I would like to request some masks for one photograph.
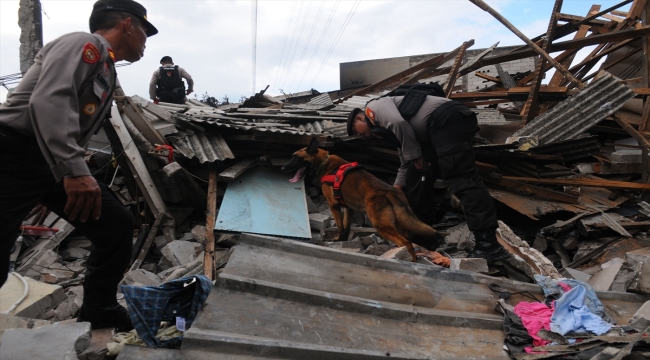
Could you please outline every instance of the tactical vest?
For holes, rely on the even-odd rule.
[[[156,94],[160,97],[160,96],[164,96],[185,97],[185,85],[180,75],[179,68],[177,65],[172,67],[171,66],[163,67],[162,66],[159,68],[160,74],[157,85],[157,90]]]

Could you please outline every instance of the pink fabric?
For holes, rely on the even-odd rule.
[[[558,283],[561,288],[562,286],[562,288],[565,293],[573,289],[572,288],[572,287],[562,282],[560,282]]]
[[[519,316],[522,320],[523,325],[534,340],[533,341],[533,346],[543,346],[549,344],[551,341],[544,340],[537,336],[537,334],[541,329],[550,330],[551,316],[553,312],[553,308],[549,308],[545,304],[537,302],[533,303],[521,302],[514,307],[514,313]]]

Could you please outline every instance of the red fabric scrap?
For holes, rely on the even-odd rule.
[[[523,325],[534,340],[533,341],[533,346],[544,346],[550,343],[550,341],[544,340],[537,336],[537,334],[541,329],[550,330],[551,316],[553,313],[554,309],[548,307],[542,303],[519,302],[514,308],[514,313],[521,317]]]

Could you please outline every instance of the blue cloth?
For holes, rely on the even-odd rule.
[[[173,338],[165,341],[159,341],[155,336],[160,326],[161,321],[168,321],[172,324],[176,324],[176,317],[185,317],[186,331],[190,327],[199,311],[202,307],[212,287],[212,282],[205,276],[190,276],[168,282],[158,286],[132,286],[122,285],[121,289],[127,303],[127,309],[135,329],[144,342],[150,347],[160,347],[179,348],[182,337]]]
[[[551,297],[558,300],[565,292],[559,284],[561,282],[568,285],[572,288],[574,288],[580,285],[584,287],[586,292],[586,297],[585,304],[592,313],[612,323],[616,322],[606,313],[603,305],[598,298],[594,289],[588,284],[578,280],[565,278],[563,279],[554,279],[541,275],[534,275],[535,280],[542,289],[546,297]]]
[[[600,335],[609,331],[612,325],[606,322],[600,317],[592,313],[585,303],[587,292],[586,287],[579,285],[565,293],[559,300],[555,301],[555,310],[552,315],[550,327],[552,331],[564,335],[570,332],[591,332]]]

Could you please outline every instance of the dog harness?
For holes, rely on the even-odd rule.
[[[344,201],[340,189],[341,185],[347,173],[354,170],[363,169],[363,167],[358,165],[358,162],[354,162],[350,163],[344,164],[332,173],[325,175],[321,177],[321,182],[329,184],[333,186],[333,190],[334,198],[340,202],[341,206],[345,207],[346,206]]]

